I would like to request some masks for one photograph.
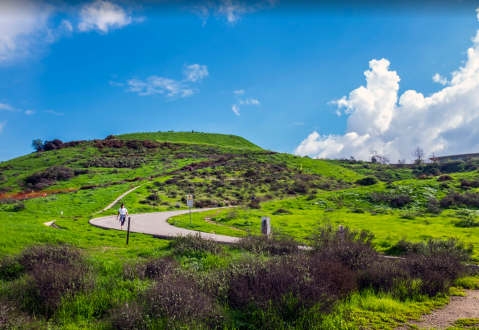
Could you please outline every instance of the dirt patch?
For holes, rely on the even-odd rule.
[[[448,305],[443,308],[434,310],[431,314],[423,315],[419,321],[410,321],[407,323],[418,326],[421,329],[445,329],[452,326],[454,322],[460,319],[475,318],[479,318],[479,291],[466,290],[467,297],[452,296]],[[398,329],[410,329],[407,327],[399,327]]]

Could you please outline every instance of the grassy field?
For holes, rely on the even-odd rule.
[[[417,242],[431,238],[445,239],[452,237],[458,238],[467,245],[479,246],[479,228],[456,228],[447,215],[432,217],[427,215],[410,219],[403,218],[400,212],[389,214],[377,214],[373,215],[369,213],[359,214],[349,212],[345,210],[340,210],[333,212],[325,212],[321,209],[311,210],[304,210],[292,207],[291,203],[285,202],[272,202],[263,205],[262,210],[255,210],[238,208],[233,211],[226,209],[211,219],[224,226],[215,225],[207,222],[203,219],[212,214],[193,214],[192,219],[192,225],[189,224],[189,216],[183,215],[171,218],[170,223],[176,226],[205,232],[238,237],[244,236],[247,231],[257,234],[261,233],[261,217],[268,216],[271,220],[272,227],[277,230],[293,237],[307,245],[309,236],[321,224],[328,223],[347,226],[359,230],[368,230],[374,233],[378,251],[386,252],[401,239]],[[292,214],[278,215],[273,214],[276,209],[288,207]],[[476,249],[474,256],[479,262],[479,254]],[[234,230],[230,228],[237,228],[245,231]]]

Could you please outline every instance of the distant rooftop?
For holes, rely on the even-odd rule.
[[[463,160],[467,158],[474,157],[479,157],[479,153],[470,153],[468,154],[462,154],[443,156],[434,157],[428,158],[432,161],[441,162],[448,160]]]

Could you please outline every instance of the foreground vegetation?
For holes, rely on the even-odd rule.
[[[447,303],[450,292],[462,294],[459,287],[479,288],[479,278],[467,277],[474,274],[461,262],[468,260],[468,253],[453,246],[445,250],[442,241],[429,241],[424,253],[407,254],[404,259],[383,259],[374,249],[372,233],[351,231],[347,228],[342,236],[330,226],[324,225],[313,231],[312,251],[301,251],[295,241],[277,234],[269,239],[259,236],[248,236],[234,246],[225,247],[197,236],[178,237],[165,246],[128,253],[110,250],[88,252],[66,245],[53,245],[31,246],[20,253],[2,258],[0,269],[0,328],[69,329],[83,328],[100,329],[356,329],[363,327],[391,329]]]

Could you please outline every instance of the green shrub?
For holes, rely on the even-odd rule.
[[[430,238],[430,239],[418,242],[412,242],[402,239],[387,250],[387,254],[398,255],[402,255],[417,254],[427,256],[434,254],[446,252],[453,256],[459,260],[464,261],[470,260],[474,249],[473,245],[467,246],[456,238],[442,239],[436,239]]]
[[[179,235],[172,240],[170,244],[174,250],[175,254],[183,255],[203,253],[207,252],[215,254],[220,253],[222,249],[221,245],[215,241],[208,239],[203,238],[200,233],[195,233],[195,235],[189,234],[185,236]]]
[[[275,215],[290,215],[294,214],[290,211],[285,209],[279,208],[281,209],[278,209],[271,214]]]
[[[454,226],[458,227],[467,228],[475,227],[479,227],[479,221],[477,220],[472,216],[468,216],[468,217],[462,219],[456,220],[453,221]]]
[[[358,208],[354,209],[350,212],[355,213],[364,213],[366,212],[362,209]]]
[[[360,179],[359,179],[355,182],[360,185],[366,186],[373,185],[379,183],[379,180],[374,176],[367,176],[367,177]]]

